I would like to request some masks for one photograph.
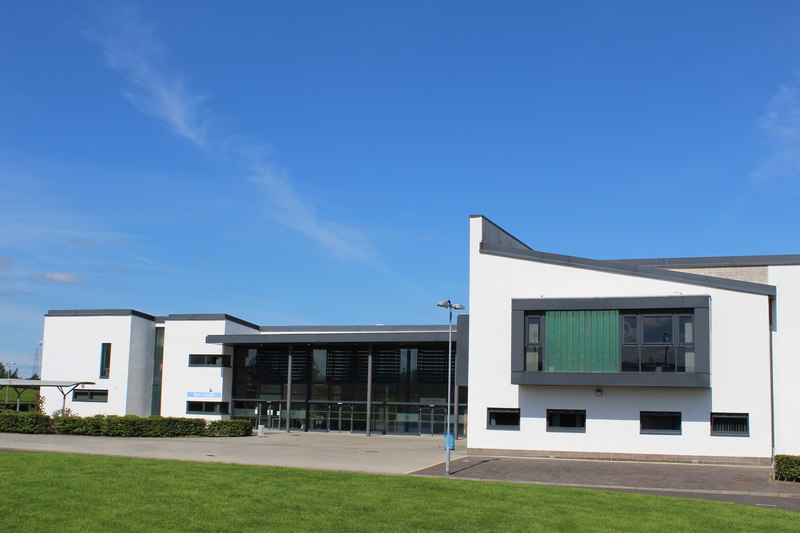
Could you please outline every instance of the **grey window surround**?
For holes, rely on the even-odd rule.
[[[564,409],[547,409],[546,414],[546,432],[586,433],[586,410]],[[582,416],[583,422],[583,426],[559,426],[551,425],[551,420],[554,418],[553,415],[561,415],[563,414],[568,414],[578,416]]]
[[[215,368],[228,368],[232,366],[231,361],[231,356],[223,354],[189,354],[189,367],[193,367],[208,368],[208,367]],[[220,360],[220,364],[214,363],[218,359]]]
[[[77,389],[73,391],[72,402],[108,403],[108,390],[96,389]]]
[[[518,431],[520,428],[519,420],[520,414],[520,408],[495,408],[489,407],[487,410],[487,430],[507,430]],[[493,423],[495,413],[496,414],[507,414],[516,415],[517,419],[517,424],[499,424]]]
[[[640,434],[646,435],[682,435],[682,412],[654,411],[640,411]],[[660,416],[665,419],[669,419],[673,421],[677,418],[677,423],[678,429],[659,429],[645,428],[645,417],[655,417]]]
[[[613,386],[710,388],[710,296],[694,296],[569,298],[512,299],[511,348],[511,383],[519,385],[563,386]],[[695,373],[666,372],[568,373],[525,371],[525,313],[561,310],[617,310],[621,312],[636,310],[646,312],[663,309],[684,309],[694,314]]]
[[[220,415],[229,413],[229,402],[225,401],[221,402],[197,401],[186,401],[186,414],[209,414]],[[212,410],[206,409],[208,405],[217,405],[221,408],[218,410]],[[199,404],[203,406],[199,409],[190,409],[190,404]]]
[[[749,413],[728,413],[712,412],[710,415],[710,436],[737,437],[750,437],[749,428]],[[728,431],[714,430],[714,426],[715,418],[727,418],[744,420],[745,431]]]

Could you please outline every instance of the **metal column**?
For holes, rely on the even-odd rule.
[[[373,351],[372,344],[369,344],[368,351],[368,365],[367,388],[366,421],[366,435],[371,436],[371,425],[372,403],[372,385],[373,363]]]
[[[290,344],[288,351],[288,363],[287,386],[287,401],[286,432],[290,432],[291,420],[291,409],[292,387],[292,347]]]

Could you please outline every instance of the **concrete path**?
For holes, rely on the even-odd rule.
[[[473,456],[459,459],[451,464],[452,477],[468,479],[500,481],[563,486],[626,492],[634,492],[722,501],[800,511],[800,483],[774,481],[770,479],[771,467],[710,465],[584,460],[570,460],[527,458],[506,458]],[[414,473],[420,475],[442,476],[444,472],[441,464]]]
[[[132,438],[65,435],[36,435],[0,433],[0,450],[29,451],[43,451],[199,461],[262,465],[358,472],[401,474],[426,468],[444,461],[443,437],[387,436],[372,436],[344,433],[276,433],[260,437],[212,438]],[[464,457],[461,452],[453,458]]]

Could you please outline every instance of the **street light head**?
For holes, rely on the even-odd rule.
[[[436,305],[440,307],[444,307],[446,308],[450,307],[450,303],[449,300],[447,301],[438,301]]]
[[[454,310],[455,309],[457,310],[461,310],[465,309],[465,306],[461,304],[456,304],[452,306]]]

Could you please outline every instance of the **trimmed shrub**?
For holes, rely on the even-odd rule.
[[[248,420],[215,420],[209,422],[206,432],[207,436],[231,437],[248,436],[252,435],[252,423]]]
[[[141,436],[146,432],[146,420],[134,415],[118,416],[110,415],[105,417],[105,426],[102,434],[108,436],[134,437]]]
[[[7,432],[37,434],[52,433],[51,420],[48,416],[32,411],[30,412],[0,411],[0,432]]]
[[[203,419],[179,418],[175,417],[160,417],[154,416],[146,419],[141,419],[146,422],[145,427],[146,428],[141,436],[162,437],[197,436],[201,436],[205,435],[206,421]]]
[[[774,476],[776,480],[789,481],[800,481],[800,456],[792,455],[776,455],[774,461]]]

